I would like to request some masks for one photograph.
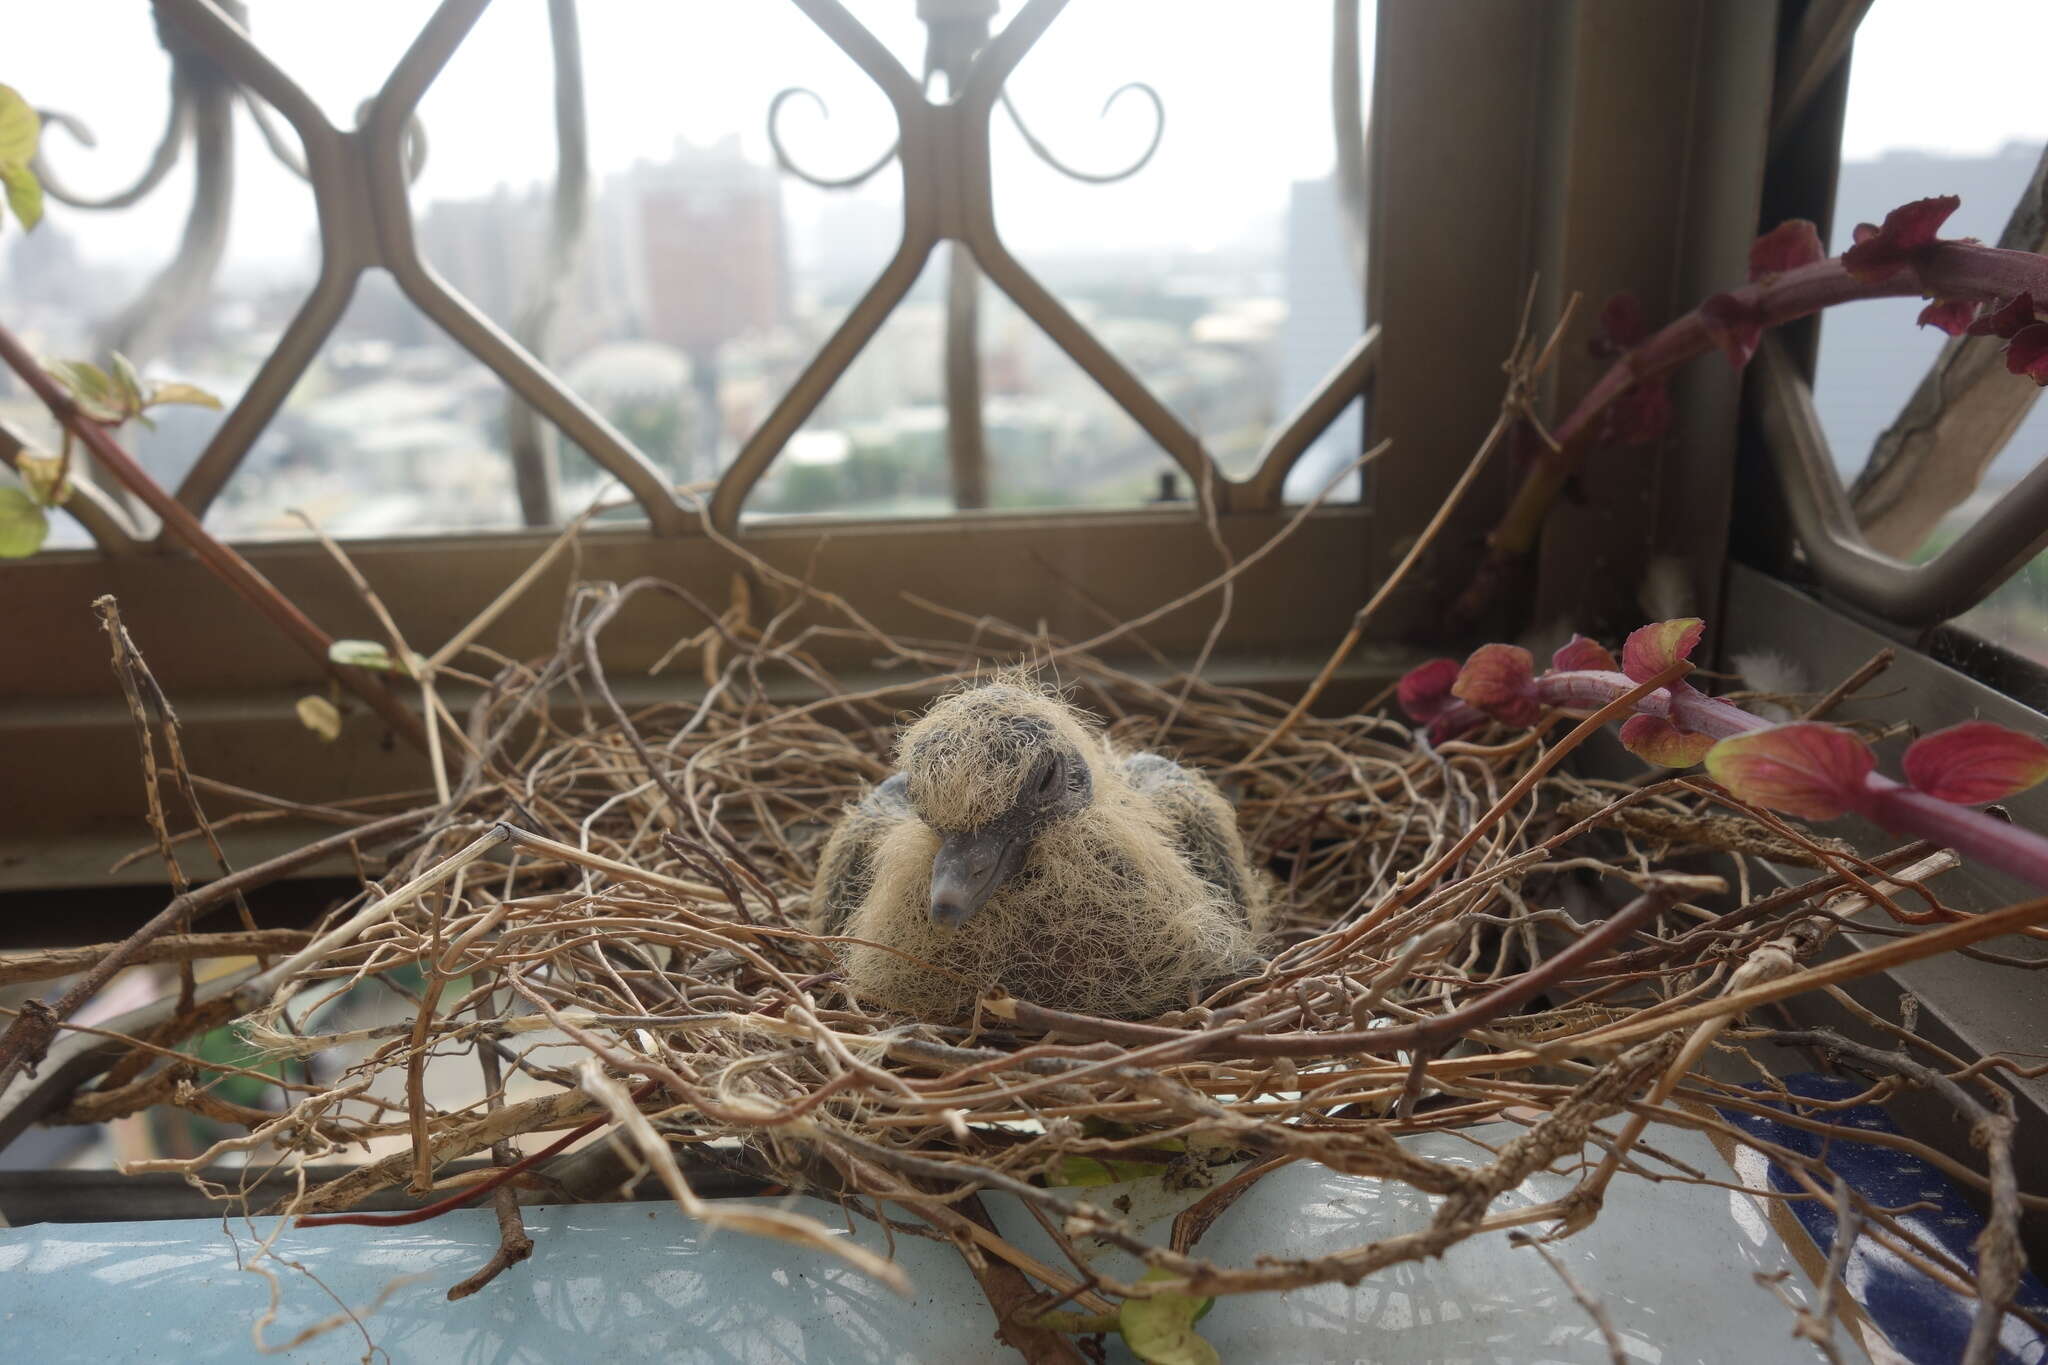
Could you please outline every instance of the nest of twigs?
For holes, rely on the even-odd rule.
[[[520,1173],[497,1192],[506,1242],[487,1274],[524,1255],[515,1199],[553,1200],[614,1158],[614,1185],[652,1172],[690,1217],[839,1254],[893,1283],[896,1269],[776,1202],[700,1198],[705,1171],[738,1172],[954,1241],[969,1254],[1011,1343],[1035,1355],[1050,1328],[1136,1297],[1246,1293],[1361,1278],[1510,1226],[1577,1228],[1621,1200],[1655,1201],[1676,1168],[1642,1178],[1645,1125],[1670,1123],[1758,1147],[1727,1115],[1774,1103],[1825,1136],[1842,1106],[1799,1106],[1752,1058],[1758,1041],[1813,1044],[1744,1012],[1910,958],[1926,933],[1821,961],[1815,952],[1848,915],[1865,912],[1900,935],[1939,903],[1917,882],[1953,860],[1920,846],[1866,860],[1689,777],[1609,783],[1570,775],[1570,723],[1430,748],[1386,713],[1297,717],[1269,696],[1111,666],[1097,654],[981,620],[955,645],[888,640],[836,598],[820,599],[899,667],[900,682],[858,694],[840,687],[771,610],[728,611],[680,641],[667,666],[703,678],[699,696],[627,711],[601,669],[598,638],[624,598],[679,588],[647,582],[574,591],[554,656],[475,667],[483,693],[439,743],[446,798],[397,814],[369,812],[323,844],[370,858],[362,888],[290,951],[197,998],[81,1102],[100,1116],[153,1103],[205,1108],[209,1076],[188,1057],[165,1082],[165,1049],[228,1013],[267,1051],[305,1060],[283,1112],[238,1116],[248,1135],[160,1168],[195,1173],[245,1158],[251,1176],[385,1153],[259,1212],[338,1216],[389,1186],[481,1199],[477,1171],[444,1183],[448,1163],[485,1156]],[[1165,751],[1211,773],[1234,798],[1250,849],[1275,878],[1277,911],[1264,969],[1148,1022],[1074,1017],[1013,998],[988,998],[969,1024],[934,1024],[879,1011],[847,992],[835,944],[804,929],[814,865],[835,814],[888,771],[896,725],[962,675],[1031,662],[1130,747]],[[2010,1122],[1995,1088],[1966,1077],[1897,1022],[1871,1018],[1887,1049],[1828,1039],[1883,1094],[1931,1086],[1976,1125],[1988,1173],[1947,1166],[1994,1194],[1978,1266],[1966,1266],[1838,1184],[1819,1159],[1770,1148],[1806,1197],[1837,1201],[1866,1238],[1983,1301],[1978,1333],[1993,1333],[2019,1270]],[[1263,1173],[1293,1160],[1404,1184],[1435,1201],[1427,1229],[1389,1238],[1361,1226],[1355,1248],[1330,1256],[1218,1265],[1203,1257],[1201,1233]],[[1154,1162],[1193,1192],[1168,1244],[1148,1243],[1118,1210],[1063,1189],[1077,1163]],[[336,1030],[322,1002],[406,968],[419,974],[402,1023]],[[1522,1127],[1476,1165],[1445,1165],[1403,1150],[1402,1135],[1506,1118]],[[1034,1209],[1072,1259],[1048,1266],[995,1233],[975,1200],[994,1191]],[[1497,1199],[1546,1167],[1576,1171],[1566,1200],[1502,1214]],[[473,1055],[473,1083],[458,1104],[427,1097],[427,1059]],[[1142,1285],[1091,1260],[1095,1245],[1118,1247],[1158,1273]],[[175,734],[132,653],[126,666],[142,712]],[[172,746],[160,785],[198,799]],[[441,682],[485,655],[442,660]]]

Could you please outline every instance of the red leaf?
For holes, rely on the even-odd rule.
[[[1935,798],[1970,806],[2003,800],[2048,779],[2048,744],[2033,736],[1984,721],[1971,720],[1920,738],[1904,753],[1903,768],[1910,785]]]
[[[1749,254],[1749,280],[1755,282],[1770,276],[1815,263],[1825,258],[1826,253],[1813,223],[1803,219],[1790,219],[1755,240]]]
[[[1712,736],[1682,730],[1666,718],[1637,714],[1622,725],[1620,732],[1621,742],[1633,753],[1647,762],[1665,767],[1682,768],[1698,764],[1717,743]]]
[[[1634,347],[1646,338],[1649,330],[1639,301],[1633,293],[1624,291],[1611,296],[1603,307],[1598,319],[1599,333],[1588,345],[1597,358],[1608,358]]]
[[[1905,204],[1887,214],[1883,225],[1873,232],[1866,232],[1868,225],[1860,225],[1855,232],[1856,243],[1841,257],[1845,270],[1864,282],[1881,282],[1912,263],[1914,252],[1935,242],[1938,229],[1960,205],[1959,196],[1949,195],[1926,198]]]
[[[1852,241],[1857,244],[1861,244],[1878,236],[1879,230],[1877,226],[1866,222],[1857,224],[1852,231]]]
[[[1453,695],[1508,725],[1525,727],[1533,724],[1543,709],[1536,697],[1532,657],[1526,649],[1504,644],[1481,645],[1467,660],[1452,689]]]
[[[1761,729],[1723,739],[1705,756],[1708,773],[1742,800],[1809,820],[1829,820],[1862,806],[1865,795],[1863,780],[1874,768],[1874,756],[1861,739],[1843,728],[1815,722],[1795,722]]]
[[[1728,293],[1720,293],[1709,297],[1699,305],[1698,310],[1709,336],[1722,351],[1734,369],[1741,370],[1759,345],[1766,318],[1755,305]]]
[[[2011,373],[2028,377],[2041,385],[2048,385],[2048,323],[2034,323],[2022,329],[2009,341],[2005,353],[2005,363]]]
[[[1411,720],[1420,723],[1432,720],[1452,702],[1451,690],[1461,667],[1455,659],[1439,657],[1411,670],[1400,679],[1396,694],[1398,705]]]
[[[1623,646],[1622,669],[1634,682],[1643,682],[1661,672],[1675,662],[1688,658],[1703,635],[1704,625],[1700,618],[1681,618],[1641,627],[1631,634]]]
[[[1618,666],[1612,654],[1598,643],[1582,635],[1574,634],[1569,641],[1554,653],[1551,660],[1553,669],[1561,671],[1618,671]]]
[[[1907,203],[1888,213],[1879,231],[1879,238],[1888,238],[1897,249],[1912,249],[1934,242],[1939,229],[1960,206],[1960,196],[1945,195],[1925,198]]]
[[[1979,317],[1967,328],[1971,335],[1992,335],[2010,339],[2036,321],[2036,308],[2030,292],[2022,291],[1996,310]]]
[[[1967,332],[1978,310],[1978,305],[1968,300],[1944,300],[1936,299],[1922,310],[1917,320],[1919,326],[1935,326],[1950,336],[1961,336]]]

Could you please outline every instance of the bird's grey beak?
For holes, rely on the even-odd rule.
[[[933,861],[929,912],[932,923],[947,928],[957,928],[982,908],[989,898],[1020,868],[1029,843],[1024,833],[993,826],[946,835]]]

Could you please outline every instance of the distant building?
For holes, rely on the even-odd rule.
[[[637,233],[647,335],[693,355],[745,333],[781,325],[788,317],[789,277],[779,176],[773,169],[744,159],[735,134],[704,150],[681,142],[668,163],[639,165],[624,178]]]
[[[720,412],[720,348],[732,340],[777,328],[789,320],[791,288],[780,179],[774,169],[745,159],[735,134],[705,149],[679,142],[675,154],[664,164],[641,163],[620,179],[623,248],[643,335],[679,348],[689,357],[698,390],[698,409],[706,414]],[[722,434],[717,423],[702,423],[702,474],[713,472]]]
[[[449,285],[505,331],[517,334],[547,283],[563,290],[548,326],[551,355],[574,354],[619,333],[633,309],[603,224],[609,208],[600,196],[590,207],[580,251],[566,281],[548,278],[553,208],[553,186],[539,185],[515,191],[501,184],[490,196],[478,199],[434,201],[420,216],[416,232],[423,257]],[[366,280],[351,313],[363,312],[368,333],[405,345],[438,344],[438,329],[375,275]]]
[[[422,253],[437,272],[457,291],[503,327],[513,327],[536,289],[546,243],[548,190],[537,186],[516,192],[501,184],[489,198],[430,203],[420,218],[417,234]]]

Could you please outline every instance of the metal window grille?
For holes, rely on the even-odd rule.
[[[491,1],[443,0],[349,127],[338,125],[243,26],[239,7],[206,0],[155,0],[157,29],[174,71],[165,137],[142,179],[106,206],[130,204],[160,183],[188,140],[198,169],[194,214],[175,260],[106,333],[116,348],[141,350],[205,290],[224,249],[232,112],[246,106],[272,150],[310,183],[319,225],[319,273],[289,324],[175,491],[184,507],[202,517],[239,469],[340,321],[366,271],[384,269],[423,316],[507,385],[507,440],[524,520],[538,529],[558,520],[538,423],[547,422],[623,485],[647,516],[645,531],[608,527],[590,537],[582,571],[622,579],[654,571],[723,592],[734,565],[721,546],[735,536],[777,567],[862,583],[883,600],[879,621],[904,632],[933,624],[893,598],[909,587],[970,585],[973,609],[1085,636],[1105,611],[1132,616],[1199,584],[1218,568],[1217,548],[1243,556],[1284,526],[1283,482],[1310,445],[1372,382],[1380,331],[1366,328],[1323,382],[1268,435],[1248,475],[1227,477],[1197,435],[1006,247],[994,218],[990,126],[1005,111],[1041,156],[1074,175],[1021,121],[1004,83],[1066,6],[1066,0],[1030,0],[994,32],[991,0],[924,0],[926,70],[915,75],[836,0],[795,0],[798,8],[883,92],[898,125],[893,157],[903,177],[902,236],[878,277],[805,365],[699,503],[681,494],[648,457],[545,364],[552,295],[541,285],[511,336],[444,280],[421,251],[408,188],[425,154],[418,105]],[[95,881],[112,831],[128,822],[121,775],[132,764],[84,606],[103,591],[120,596],[167,685],[183,702],[196,760],[286,792],[402,786],[402,763],[376,748],[299,754],[288,705],[314,676],[116,493],[88,486],[70,507],[100,553],[47,555],[0,570],[0,584],[27,606],[26,635],[39,643],[0,662],[0,721],[20,762],[56,775],[41,801],[7,832],[15,883]],[[740,520],[749,494],[786,444],[904,298],[943,242],[950,250],[946,354],[948,455],[956,506],[972,510],[987,500],[974,308],[984,281],[1001,291],[1174,461],[1193,498],[1125,512],[782,525]],[[1310,648],[1337,635],[1366,576],[1371,512],[1335,505],[1310,516],[1259,581],[1248,581],[1219,658],[1224,669],[1279,681],[1313,671]],[[433,639],[488,601],[547,540],[539,532],[358,543],[355,558],[394,605],[408,633]],[[559,266],[582,234],[589,161],[581,105],[583,74],[574,0],[550,0],[559,153],[550,261]],[[1359,3],[1335,5],[1336,105],[1355,238],[1362,238],[1364,81],[1358,67]],[[347,635],[360,609],[307,545],[250,545],[250,560],[311,615]],[[543,586],[493,633],[507,651],[550,637],[558,594]],[[1181,612],[1150,634],[1156,648],[1191,656],[1210,622]],[[780,99],[766,111],[778,159],[799,176],[774,122]],[[628,641],[620,664],[651,664],[655,655]],[[842,646],[833,666],[859,669],[858,649]],[[1311,599],[1289,585],[1328,584]]]
[[[1872,543],[1872,508],[1853,506],[1814,408],[1812,383],[1815,335],[1811,326],[1766,340],[1749,393],[1758,417],[1762,448],[1781,494],[1787,520],[1813,579],[1836,599],[1893,627],[1915,629],[1939,624],[1968,611],[2048,547],[2048,463],[2039,464],[1932,560],[1915,564],[1895,557],[1916,535]],[[2039,391],[2009,379],[1995,363],[1996,340],[1957,338],[1947,344],[1899,421],[1880,441],[1858,483],[1858,492],[1878,479],[1908,488],[1922,506],[1913,523],[1924,530],[1973,491],[1977,474],[2037,397]],[[1842,110],[1853,40],[1872,0],[1811,0],[1796,17],[1773,111],[1767,217],[1805,216],[1827,225],[1839,155]],[[2012,216],[2002,245],[2038,251],[2048,244],[2043,227],[2043,179],[2039,174]],[[1990,397],[1992,413],[1973,420],[1963,409]]]

